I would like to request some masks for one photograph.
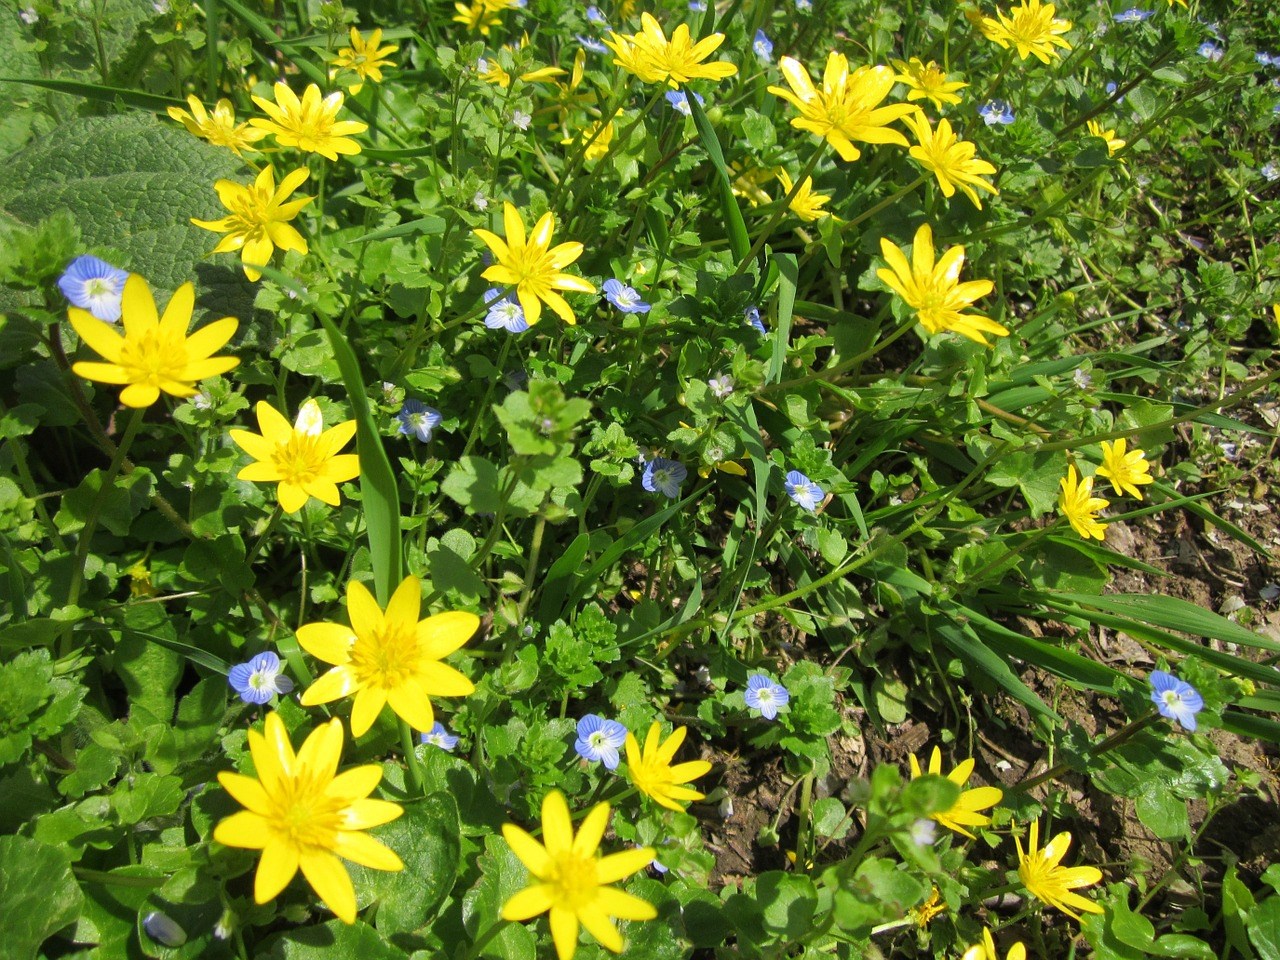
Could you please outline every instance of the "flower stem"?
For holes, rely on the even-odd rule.
[[[402,718],[398,718],[402,744],[411,782],[416,794],[425,795],[425,778],[420,759],[417,754],[413,740],[413,733],[407,721]]]
[[[1086,755],[1090,757],[1100,756],[1121,745],[1142,730],[1159,720],[1159,714],[1153,711],[1140,718],[1129,723],[1118,731],[1088,750]],[[1043,783],[1056,778],[1069,770],[1071,765],[1064,762],[1031,779],[1010,788],[1006,793],[1026,792]]]
[[[283,515],[283,508],[277,503],[263,531],[246,556],[245,561],[246,568],[251,568],[254,561]]]
[[[466,953],[463,960],[475,960],[479,957],[481,952],[498,934],[503,928],[506,921],[499,917],[476,939]]]
[[[132,409],[129,420],[106,473],[102,475],[99,488],[91,504],[77,543],[71,570],[71,579],[66,603],[66,607],[74,607],[77,603],[83,587],[85,566],[99,519],[125,460],[125,456],[143,420],[146,408]],[[59,647],[61,657],[70,654],[70,641],[73,624],[69,622],[63,630]]]

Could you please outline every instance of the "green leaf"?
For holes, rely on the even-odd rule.
[[[1133,617],[1155,626],[1280,653],[1280,642],[1266,638],[1235,623],[1212,611],[1176,597],[1145,594],[1113,594],[1102,596],[1067,593],[1053,595],[1066,601],[1127,617]]]
[[[1246,921],[1250,942],[1257,952],[1260,960],[1277,960],[1280,956],[1280,894],[1269,898],[1250,910]]]
[[[421,801],[405,804],[403,816],[374,832],[375,838],[395,851],[405,863],[405,870],[397,872],[379,871],[352,864],[351,873],[359,891],[372,893],[379,903],[375,919],[376,928],[384,936],[415,931],[425,926],[453,885],[460,861],[460,833],[458,809],[450,793],[432,793]]]
[[[771,934],[783,942],[800,940],[811,927],[817,904],[817,890],[812,880],[806,875],[772,871],[760,875],[756,887],[756,896],[760,903],[764,927]]]
[[[272,941],[270,955],[271,960],[333,960],[338,957],[366,960],[408,960],[407,955],[387,942],[371,927],[359,920],[349,925],[335,919],[324,924],[306,927],[289,932]]]
[[[1177,840],[1186,837],[1189,829],[1189,822],[1186,801],[1173,795],[1165,783],[1156,783],[1145,786],[1137,797],[1135,803],[1135,809],[1138,819],[1159,838],[1165,840]]]
[[[714,129],[692,91],[688,91],[687,101],[702,145],[712,162],[717,174],[717,184],[722,214],[729,234],[730,247],[737,261],[743,262],[750,251],[751,244],[742,214],[732,190],[731,181],[720,144]]]
[[[479,937],[498,921],[502,905],[513,895],[525,886],[529,876],[524,866],[500,836],[492,834],[485,837],[485,850],[478,860],[480,879],[463,897],[462,915],[466,933],[473,939]],[[529,928],[520,924],[508,923],[503,925],[501,932],[478,954],[479,958],[494,958],[498,960],[535,960],[535,938]]]
[[[170,292],[186,281],[198,280],[199,306],[218,314],[248,318],[253,314],[252,290],[234,258],[206,259],[217,241],[215,235],[190,223],[190,218],[217,219],[225,214],[213,188],[214,180],[233,177],[244,168],[230,152],[208,145],[173,122],[148,115],[130,114],[77,120],[56,129],[5,161],[5,176],[0,182],[0,209],[29,226],[60,212],[70,213],[80,228],[84,248],[110,248],[124,255],[119,266],[141,274],[157,289]],[[163,308],[165,296],[156,297]]]
[[[772,334],[772,347],[766,382],[775,384],[780,380],[786,357],[799,274],[797,260],[795,254],[779,254],[772,259],[779,273],[778,300],[778,319],[776,327]]]
[[[76,920],[82,907],[83,896],[73,877],[69,864],[58,850],[38,841],[19,836],[0,836],[0,915],[3,919],[3,953],[7,960],[34,960],[41,945],[49,936]]]
[[[400,537],[399,495],[394,474],[382,443],[380,429],[374,418],[364,387],[364,381],[356,355],[343,334],[328,317],[318,313],[318,318],[327,333],[340,369],[357,426],[357,442],[360,465],[360,485],[377,599],[384,609],[402,578],[402,547]]]
[[[441,491],[472,513],[496,513],[500,502],[499,491],[499,472],[497,467],[486,459],[476,456],[467,456],[457,461],[442,484]]]

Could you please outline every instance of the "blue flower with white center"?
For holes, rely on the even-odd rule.
[[[246,663],[238,664],[232,667],[228,674],[228,682],[244,702],[260,705],[267,703],[274,695],[285,695],[292,691],[294,685],[291,679],[281,673],[282,665],[278,656],[273,652],[267,651],[256,656]]]
[[[669,91],[664,95],[667,102],[678,112],[687,117],[691,116],[691,109],[688,102],[688,98],[686,93],[682,91]],[[693,93],[700,107],[705,104],[705,99],[699,94]]]
[[[68,300],[75,306],[87,311],[97,319],[108,322],[118,322],[121,316],[121,297],[129,273],[91,255],[82,255],[71,262],[57,283]]]
[[[1015,116],[1011,107],[1005,100],[993,99],[988,101],[979,108],[979,115],[987,126],[1006,125],[1014,122]]]
[[[1193,686],[1174,675],[1164,671],[1153,671],[1148,678],[1152,688],[1150,697],[1162,716],[1174,720],[1189,731],[1195,731],[1197,727],[1196,715],[1204,706],[1203,698]]]
[[[645,490],[652,492],[660,492],[668,498],[675,499],[680,496],[680,487],[687,476],[687,468],[679,462],[657,456],[646,463],[642,476],[642,485]]]
[[[793,470],[787,473],[784,485],[787,494],[796,505],[809,512],[814,512],[825,496],[824,490],[802,473]]]
[[[583,48],[593,53],[600,54],[608,53],[608,49],[604,43],[596,38],[580,35],[574,35]]]
[[[528,330],[529,326],[525,318],[524,311],[518,300],[510,296],[503,296],[503,291],[493,287],[484,293],[484,299],[489,309],[484,321],[488,329],[504,329],[511,333],[519,333]]]
[[[758,306],[752,305],[747,308],[744,312],[744,318],[746,323],[757,331],[762,335],[766,335],[767,331],[763,322],[761,312]]]
[[[1204,41],[1197,49],[1197,53],[1202,57],[1213,62],[1220,61],[1223,57],[1224,53],[1223,48],[1211,41]]]
[[[747,706],[754,710],[758,710],[765,719],[772,720],[776,718],[779,708],[787,704],[789,700],[789,693],[785,687],[763,674],[753,674],[748,679],[744,699]]]
[[[620,761],[619,750],[626,742],[627,730],[621,723],[589,713],[577,722],[577,739],[575,743],[575,750],[582,759],[591,762],[602,762],[605,768],[611,771],[616,769]]]
[[[752,48],[758,58],[763,62],[768,63],[772,61],[773,44],[762,29],[757,29],[753,42]]]
[[[1104,88],[1105,92],[1109,98],[1113,98],[1115,103],[1119,104],[1124,101],[1124,95],[1116,96],[1118,85],[1115,81],[1108,81]]]
[[[1260,172],[1265,179],[1269,182],[1273,182],[1280,179],[1280,165],[1273,161],[1267,163],[1261,168]]]
[[[1277,65],[1273,56],[1266,52],[1260,51],[1255,53],[1255,61],[1261,66],[1273,66]]]
[[[646,313],[650,311],[652,305],[643,301],[636,290],[616,279],[611,278],[603,283],[603,292],[609,303],[624,313]]]
[[[1114,15],[1113,20],[1118,23],[1129,23],[1142,22],[1154,15],[1154,11],[1137,8],[1131,8]]]
[[[795,6],[798,11],[805,12],[810,12],[812,9],[812,0],[795,0]]]
[[[688,8],[691,12],[698,13],[706,12],[707,7],[705,0],[691,0],[688,4]]]
[[[450,734],[447,728],[441,722],[436,721],[430,730],[420,734],[420,742],[424,744],[430,744],[451,753],[455,748],[459,740],[458,736]]]
[[[407,399],[396,417],[400,420],[399,433],[406,436],[414,435],[422,442],[430,441],[434,428],[442,421],[441,414],[421,401],[414,399]]]
[[[596,5],[589,5],[585,12],[586,18],[589,23],[600,25],[607,25],[607,19],[602,13]]]

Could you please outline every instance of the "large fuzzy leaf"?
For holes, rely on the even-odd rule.
[[[159,302],[185,281],[195,281],[201,307],[215,314],[248,318],[252,312],[252,290],[234,257],[207,258],[219,237],[190,223],[190,218],[215,219],[225,214],[212,187],[218,178],[235,178],[243,166],[231,153],[199,141],[178,124],[145,113],[78,120],[59,127],[5,160],[5,175],[0,180],[0,209],[25,224],[34,224],[60,211],[67,211],[78,221],[85,247],[119,250],[124,268],[142,275],[157,289]]]

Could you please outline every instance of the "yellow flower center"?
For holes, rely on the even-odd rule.
[[[599,887],[596,857],[581,858],[569,850],[553,861],[546,882],[552,887],[555,905],[576,913],[590,905]]]
[[[1052,11],[1045,8],[1036,10],[1019,8],[1013,11],[1009,24],[1008,31],[1015,42],[1030,46],[1044,41],[1047,35],[1051,35]]]
[[[421,658],[417,635],[416,623],[387,622],[367,638],[359,636],[350,653],[350,667],[362,686],[392,690],[399,688],[418,672]]]
[[[152,329],[140,337],[126,337],[122,346],[119,365],[130,373],[130,382],[160,387],[162,381],[182,379],[177,375],[187,366],[187,353],[184,342],[163,337],[159,329]]]
[[[547,249],[541,246],[527,244],[518,248],[514,246],[510,247],[510,258],[503,261],[503,265],[512,270],[517,276],[516,287],[522,287],[529,283],[541,285],[546,283],[549,276],[558,272]]]
[[[295,431],[288,441],[278,445],[272,459],[274,465],[280,473],[283,481],[295,485],[299,485],[314,480],[323,470],[326,460],[319,449],[316,436]]]
[[[326,796],[325,788],[332,780],[318,778],[313,771],[304,768],[294,777],[281,778],[277,791],[271,797],[273,808],[267,819],[273,829],[295,848],[315,848],[332,850],[342,821],[341,812],[345,802]]]

